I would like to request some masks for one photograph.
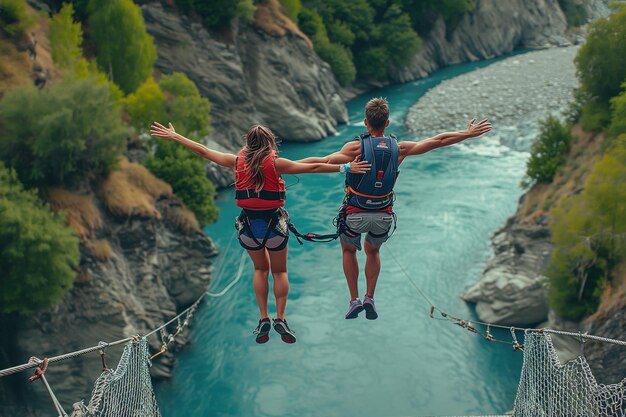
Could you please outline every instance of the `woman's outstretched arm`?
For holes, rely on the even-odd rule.
[[[359,174],[365,173],[371,169],[371,164],[367,161],[359,161],[359,157],[358,157],[348,164],[307,163],[296,162],[283,158],[277,158],[275,161],[276,170],[278,174],[291,174],[314,173],[324,173],[341,172],[341,165],[347,165],[346,170],[352,173]]]
[[[171,140],[179,143],[191,151],[200,156],[217,164],[235,170],[236,156],[233,154],[220,152],[218,151],[212,150],[203,145],[185,137],[177,133],[170,122],[168,128],[155,121],[150,128],[150,134],[153,136]]]

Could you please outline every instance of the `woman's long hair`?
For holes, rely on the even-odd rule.
[[[262,165],[266,158],[272,153],[277,150],[276,139],[272,131],[267,127],[260,125],[254,125],[248,132],[245,139],[246,143],[242,150],[245,156],[244,170],[250,171],[253,183],[257,192],[263,189],[265,179],[263,173]]]

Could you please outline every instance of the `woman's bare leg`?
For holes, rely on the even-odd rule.
[[[254,265],[253,286],[259,309],[261,319],[269,317],[268,312],[268,298],[269,288],[268,279],[270,264],[270,259],[268,255],[268,251],[264,248],[262,250],[252,251],[247,251]]]
[[[287,245],[282,251],[269,251],[270,265],[274,281],[274,294],[276,299],[277,317],[279,319],[284,320],[285,310],[288,296],[289,286],[287,267],[288,249]]]

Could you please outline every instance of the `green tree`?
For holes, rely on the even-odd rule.
[[[575,59],[577,73],[581,83],[581,89],[586,96],[587,102],[582,108],[583,127],[587,129],[605,127],[610,121],[610,111],[609,100],[620,93],[621,85],[626,79],[626,6],[604,19],[600,19],[590,25],[587,41],[580,49]]]
[[[96,49],[97,62],[102,69],[127,94],[132,92],[140,86],[151,74],[153,65],[157,57],[156,50],[153,40],[147,32],[140,8],[130,0],[91,0],[89,4],[89,24]]]
[[[388,51],[390,59],[397,65],[402,67],[410,63],[421,47],[421,40],[415,31],[412,29],[410,17],[396,4],[392,4],[384,14],[381,33],[383,34],[382,41],[383,47]]]
[[[73,17],[73,7],[71,3],[65,3],[59,13],[54,15],[50,21],[49,36],[53,61],[59,68],[73,70],[75,65],[82,59],[82,50],[81,46],[82,38],[82,31],[80,23],[74,22]]]
[[[546,273],[550,280],[549,302],[559,316],[578,320],[596,310],[602,290],[609,281],[615,266],[626,259],[626,175],[626,146],[623,142],[605,154],[603,158],[596,163],[582,193],[564,201],[552,211],[553,219],[550,226],[554,248]]]
[[[527,163],[526,174],[526,178],[522,185],[526,186],[536,183],[550,183],[559,168],[565,161],[572,139],[571,134],[567,125],[560,122],[556,117],[550,115],[540,123],[540,133],[531,146],[530,157]]]
[[[7,94],[0,104],[0,125],[4,127],[0,132],[0,159],[16,169],[21,180],[28,185],[38,185],[73,184],[80,181],[102,178],[114,167],[125,148],[127,129],[123,126],[119,107],[113,103],[107,86],[92,78],[80,80],[68,78],[40,91],[30,86],[17,89]]]
[[[359,76],[360,78],[378,80],[384,79],[387,76],[390,58],[388,50],[383,47],[369,47],[363,51],[363,52],[356,56],[357,65]]]
[[[65,216],[52,213],[46,205],[39,201],[34,191],[24,191],[14,172],[7,169],[0,163],[0,271],[0,313],[29,314],[40,309],[50,307],[59,302],[68,289],[72,287],[80,257],[79,250],[79,240],[73,231],[65,225]]]

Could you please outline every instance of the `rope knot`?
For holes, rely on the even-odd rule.
[[[35,371],[35,375],[29,377],[29,381],[32,382],[42,378],[47,370],[48,364],[48,358],[44,358],[43,361],[40,360],[36,358],[31,358],[32,361],[40,362],[41,366],[36,368]]]

